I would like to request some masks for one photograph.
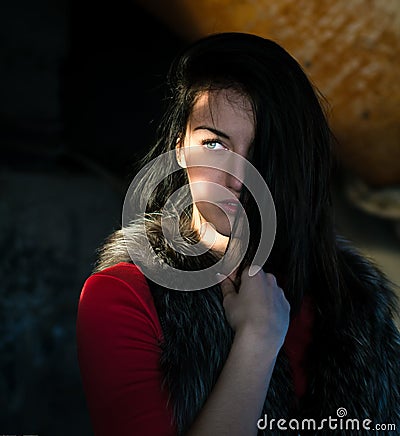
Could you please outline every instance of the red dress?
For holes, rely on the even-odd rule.
[[[77,322],[77,341],[79,362],[83,386],[95,435],[142,436],[169,436],[176,435],[176,430],[172,420],[172,410],[167,401],[168,393],[161,389],[162,376],[159,365],[161,351],[162,331],[149,287],[144,276],[138,267],[129,263],[120,263],[89,277],[84,284],[79,303]],[[306,309],[291,323],[285,342],[285,347],[292,365],[297,396],[303,395],[306,385],[305,375],[301,366],[304,347],[310,340],[310,307],[303,305]],[[298,328],[304,324],[306,328]]]

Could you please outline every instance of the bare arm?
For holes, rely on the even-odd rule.
[[[236,436],[248,436],[257,434],[257,421],[260,416],[275,362],[275,358],[271,357],[270,352],[261,345],[257,338],[251,335],[236,335],[229,355],[221,374],[211,394],[187,435],[192,436],[208,435],[212,434]]]
[[[199,436],[213,434],[235,436],[249,436],[257,434],[257,422],[260,416],[279,349],[282,345],[287,331],[289,319],[289,306],[281,290],[277,285],[274,277],[261,271],[255,277],[249,277],[246,269],[242,275],[242,284],[238,294],[228,278],[221,285],[224,296],[224,306],[227,318],[235,332],[235,337],[229,355],[218,380],[204,406],[186,436]]]

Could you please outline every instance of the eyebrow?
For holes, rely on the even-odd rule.
[[[195,128],[194,131],[201,130],[207,130],[218,136],[222,137],[229,140],[230,138],[227,134],[212,127],[202,125]]]

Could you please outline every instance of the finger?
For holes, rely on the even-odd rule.
[[[226,277],[230,278],[233,283],[235,283],[235,281],[236,281],[238,277],[237,276],[239,268],[238,267],[236,268]]]
[[[277,284],[276,277],[272,274],[270,273],[266,273],[266,275],[268,282],[271,286],[278,286]]]
[[[223,296],[225,298],[230,294],[235,294],[236,290],[234,284],[230,278],[223,275],[223,274],[218,273],[216,274],[217,278],[223,278],[222,282],[220,282],[220,285]]]
[[[248,275],[251,277],[257,274],[261,269],[262,268],[258,265],[254,264],[255,265],[251,265],[248,271]]]

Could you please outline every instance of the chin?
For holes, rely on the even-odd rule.
[[[224,236],[229,237],[231,234],[230,227],[226,228],[225,226],[221,227],[216,227],[217,232]]]
[[[231,228],[229,220],[225,213],[220,210],[216,207],[217,210],[209,208],[205,209],[206,208],[199,208],[199,210],[203,220],[207,222],[221,235],[228,238],[231,234]]]
[[[224,215],[221,219],[221,217],[214,217],[210,216],[210,219],[207,219],[207,217],[205,217],[206,221],[210,223],[218,233],[224,236],[230,236],[231,232],[231,229],[229,221]]]

